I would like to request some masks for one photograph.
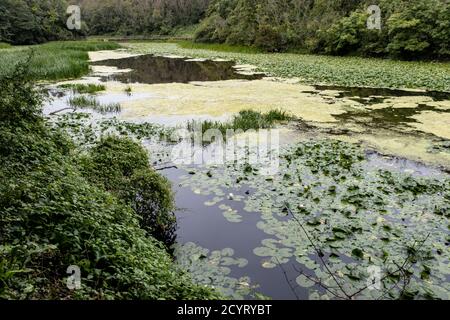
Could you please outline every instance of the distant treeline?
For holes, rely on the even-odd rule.
[[[409,59],[431,58],[448,59],[450,55],[450,4],[448,0],[101,0],[1,0],[0,5],[0,41],[16,44],[35,43],[59,39],[65,39],[86,35],[113,35],[122,36],[145,35],[171,35],[178,29],[200,23],[194,36],[195,41],[233,44],[252,46],[271,52],[279,52],[290,50],[338,55],[387,56]],[[66,25],[67,16],[66,9],[69,4],[80,4],[82,13],[82,30],[75,33],[68,31]],[[378,5],[381,10],[381,29],[367,29],[367,21],[370,15],[367,10],[370,5]]]
[[[342,55],[354,54],[368,56],[392,56],[404,58],[450,58],[450,5],[448,0],[212,0],[206,16],[196,34],[195,39],[200,42],[215,42],[256,46],[268,51],[283,51],[289,49],[301,49],[309,52]],[[367,11],[370,5],[378,5],[381,10],[381,30],[367,28],[367,21],[370,15]]]
[[[14,44],[34,44],[53,40],[68,39],[74,36],[66,27],[66,19],[67,2],[63,0],[0,0],[0,42],[6,42]]]
[[[88,35],[117,35],[121,36],[140,35],[160,35],[171,34],[175,29],[196,24],[203,18],[210,0],[0,0],[0,42],[5,42],[13,44],[33,44],[56,40],[66,40]],[[68,16],[67,9],[70,4],[80,5],[81,11],[81,30],[68,31],[67,24]]]
[[[122,36],[141,35],[160,35],[171,34],[176,28],[197,24],[204,16],[209,4],[210,0],[104,0],[100,1],[96,0],[81,0],[77,2],[82,6],[83,18],[87,26],[87,32],[91,35],[118,35]]]

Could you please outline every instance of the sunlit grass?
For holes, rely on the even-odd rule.
[[[77,109],[91,109],[98,112],[103,114],[110,113],[117,113],[121,111],[121,105],[118,103],[102,104],[94,97],[90,96],[80,95],[81,96],[76,96],[68,99],[68,103],[72,108]]]
[[[188,49],[202,49],[223,52],[248,53],[260,53],[263,52],[259,49],[254,47],[235,45],[224,44],[212,43],[200,43],[189,41],[178,41],[176,42],[181,48]]]
[[[29,64],[29,71],[32,78],[36,80],[52,80],[71,79],[81,77],[89,72],[88,53],[89,51],[118,49],[120,46],[116,43],[111,42],[89,41],[69,41],[67,42],[53,42],[40,45],[31,46],[15,47],[0,51],[0,75],[5,74],[12,70],[19,61],[25,61],[31,56]]]
[[[93,94],[98,92],[103,91],[106,89],[105,85],[89,84],[65,84],[58,86],[61,88],[67,89],[71,89],[73,92],[82,94],[86,93],[89,94]]]
[[[228,122],[212,121],[208,120],[202,121],[193,120],[188,123],[188,130],[192,132],[201,129],[202,135],[209,130],[214,129],[219,130],[223,136],[226,136],[228,130],[235,130],[233,131],[241,130],[245,131],[250,130],[267,129],[272,127],[279,122],[288,121],[294,119],[286,111],[274,109],[266,113],[250,110],[242,110],[229,121]]]
[[[11,46],[10,44],[2,42],[0,42],[0,49],[4,49],[12,47]]]

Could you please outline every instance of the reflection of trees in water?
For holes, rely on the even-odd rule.
[[[234,79],[246,79],[250,80],[262,78],[262,75],[243,75],[236,72],[233,62],[197,61],[186,61],[180,58],[173,58],[157,57],[149,55],[120,59],[102,61],[94,63],[94,65],[100,65],[113,66],[122,69],[133,69],[133,71],[128,73],[115,74],[106,78],[109,80],[115,80],[123,82],[137,82],[150,84],[175,82],[180,83],[186,83],[192,81],[214,81]]]

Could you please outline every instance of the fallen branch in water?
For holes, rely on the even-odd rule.
[[[68,110],[72,110],[73,112],[76,111],[76,108],[68,107],[63,108],[61,109],[50,113],[49,115],[54,115],[63,111]]]
[[[306,274],[302,271],[297,269],[293,266],[298,273],[303,275],[308,279],[318,285],[338,299],[351,300],[364,291],[370,288],[373,284],[369,284],[351,294],[346,292],[334,273],[330,269],[327,263],[323,258],[324,254],[317,246],[314,242],[306,229],[301,222],[292,211],[286,202],[285,207],[293,218],[304,232],[308,240],[314,249],[316,253],[327,272],[338,286],[332,289],[338,289],[342,292],[343,296],[333,291],[330,286],[324,285],[321,280]],[[411,275],[408,271],[413,265],[412,261],[413,255],[417,250],[416,249],[417,239],[410,248],[407,256],[401,266],[394,261],[392,262],[398,267],[394,272],[389,272],[379,280],[381,283],[388,278],[400,273],[399,278],[403,280],[403,285],[399,295],[402,296],[406,290],[411,278]],[[383,292],[378,299],[379,300],[383,298],[388,294],[396,287],[397,287],[401,280],[398,280],[393,286]],[[428,239],[430,235],[429,233],[419,244],[419,249],[423,246]]]
[[[285,270],[282,265],[279,261],[279,260],[276,256],[277,264],[280,268],[282,271],[286,281],[294,295],[296,296],[297,300],[301,300],[296,292],[295,287],[292,286],[291,279],[290,281],[286,271]]]
[[[174,165],[170,166],[168,166],[156,168],[153,169],[156,171],[161,171],[171,169],[178,169],[178,167]]]
[[[305,234],[308,240],[311,244],[313,247],[326,270],[328,274],[332,277],[334,281],[342,292],[347,298],[351,298],[350,297],[346,292],[343,287],[334,274],[329,268],[327,263],[325,262],[323,258],[324,254],[323,253],[315,244],[311,238],[301,222],[299,220],[293,213],[291,209],[289,208],[288,204],[284,204],[290,215],[291,215],[301,228]]]

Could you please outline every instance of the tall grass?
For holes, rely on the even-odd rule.
[[[93,94],[98,92],[103,91],[106,89],[105,85],[89,84],[65,84],[58,86],[61,88],[67,89],[71,89],[74,93],[87,94]]]
[[[88,108],[103,114],[110,113],[117,113],[121,111],[121,105],[118,103],[102,104],[94,97],[81,95],[81,96],[72,97],[68,99],[68,104],[75,109],[81,109]]]
[[[273,127],[277,122],[288,121],[294,118],[285,111],[276,109],[264,114],[260,112],[251,110],[245,110],[241,111],[228,122],[210,121],[211,120],[199,121],[193,120],[188,123],[188,130],[193,132],[200,128],[201,128],[202,134],[211,129],[218,129],[225,137],[228,130],[244,130],[242,131],[264,129]]]
[[[35,80],[54,80],[71,79],[81,77],[89,72],[88,51],[105,50],[112,50],[121,47],[116,43],[110,42],[88,41],[70,41],[66,42],[53,42],[35,46],[15,47],[11,49],[0,51],[0,75],[4,75],[14,69],[18,62],[25,61],[31,55],[29,66],[30,75]]]
[[[4,49],[12,47],[11,46],[10,44],[2,42],[0,42],[0,49]]]

